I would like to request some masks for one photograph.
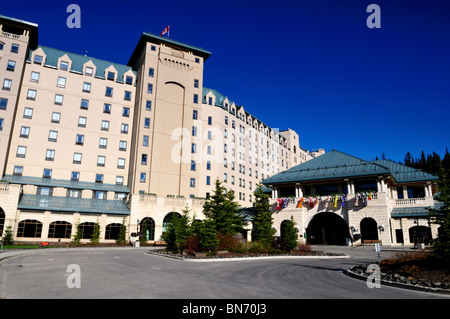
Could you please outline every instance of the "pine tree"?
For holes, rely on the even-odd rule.
[[[207,199],[203,207],[203,211],[206,218],[213,222],[215,229],[223,234],[235,234],[243,230],[244,222],[244,216],[239,213],[238,204],[235,200],[234,193],[233,191],[227,191],[225,187],[221,186],[221,182],[217,178],[215,185],[214,195]]]
[[[407,166],[411,167],[413,163],[413,160],[410,152],[408,151],[405,156],[404,159],[404,164]]]
[[[126,219],[124,216],[123,219],[122,224],[119,231],[118,238],[116,240],[117,243],[120,244],[126,243],[126,233],[127,229],[126,224]]]
[[[282,249],[287,250],[285,251],[290,251],[296,247],[298,246],[298,234],[299,230],[295,227],[295,223],[292,215],[290,220],[287,220],[282,223],[282,230],[281,245]]]
[[[12,245],[14,244],[13,235],[12,225],[10,223],[6,228],[3,237],[3,241],[4,245]]]
[[[273,221],[272,214],[269,209],[269,196],[262,191],[261,184],[258,184],[256,189],[254,193],[254,200],[253,207],[256,213],[253,222],[252,240],[260,243],[266,248],[270,248],[273,242],[273,237],[277,231],[272,227]]]
[[[199,233],[199,242],[201,246],[201,250],[204,251],[216,251],[219,245],[219,240],[217,234],[217,230],[216,230],[214,222],[211,220],[206,219],[201,222],[198,229]]]
[[[437,240],[433,245],[434,250],[433,251],[434,255],[440,259],[446,266],[450,265],[450,170],[446,169],[442,169],[441,177],[438,183],[438,192],[435,196],[435,199],[442,205],[436,209],[430,209],[431,216],[434,217],[433,223],[440,225],[440,229]]]
[[[97,222],[94,224],[93,235],[92,233],[91,243],[96,244],[98,244],[100,241],[101,232],[100,225],[98,220],[97,218]]]

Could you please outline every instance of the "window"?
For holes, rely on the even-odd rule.
[[[67,71],[69,66],[69,63],[65,61],[61,61],[60,64],[60,70]]]
[[[118,161],[117,168],[122,169],[126,168],[125,167],[125,159],[123,158],[119,158]]]
[[[224,173],[224,177],[223,178],[224,182],[227,182],[227,173]]]
[[[147,165],[147,158],[148,158],[147,154],[142,154],[141,157],[141,164],[143,165]]]
[[[147,91],[147,93],[152,94],[153,92],[153,84],[148,84]]]
[[[9,60],[7,64],[7,70],[9,71],[13,71],[15,70],[16,62],[11,60]]]
[[[210,115],[208,118],[208,125],[212,125],[212,118]]]
[[[151,46],[151,51],[156,51],[156,46],[152,45]]]
[[[198,119],[198,111],[197,110],[193,110],[193,119],[196,120]]]
[[[194,126],[192,128],[192,136],[197,136],[197,128],[198,127]]]
[[[130,108],[128,107],[123,107],[122,116],[127,117],[129,117],[130,113]]]
[[[45,169],[44,167],[43,174],[43,178],[51,179],[52,173],[52,169]]]
[[[97,162],[97,166],[104,167],[105,165],[105,160],[106,160],[105,156],[98,156]]]
[[[25,158],[26,154],[27,147],[25,146],[18,146],[17,150],[16,157]]]
[[[119,151],[126,151],[127,147],[127,142],[125,141],[120,141],[119,144]]]
[[[95,182],[98,183],[103,183],[103,174],[96,174]]]
[[[31,100],[35,100],[36,98],[36,90],[28,89],[27,95],[27,99]]]
[[[122,176],[117,176],[116,179],[116,185],[123,185],[124,179],[124,177]]]
[[[140,173],[140,181],[141,183],[145,183],[146,181],[146,173]]]
[[[143,137],[143,146],[148,146],[149,144],[149,136],[145,135]]]
[[[75,198],[81,198],[82,196],[82,190],[78,189],[68,189],[67,188],[66,197]]]
[[[191,145],[191,153],[195,154],[196,152],[196,145],[197,144],[193,143]]]
[[[129,91],[125,91],[124,100],[131,101],[131,92]]]
[[[212,105],[212,97],[209,97],[208,100],[208,105]]]
[[[151,111],[152,103],[150,100],[147,100],[146,103],[146,109],[147,111]]]
[[[228,125],[228,118],[229,117],[225,116],[225,124]]]
[[[11,52],[14,53],[18,53],[19,51],[19,44],[15,44],[13,43],[11,47]]]
[[[73,163],[76,164],[81,164],[82,154],[80,153],[74,153],[73,159]]]
[[[195,178],[190,178],[190,187],[194,188],[195,186]]]
[[[101,126],[101,130],[106,131],[110,130],[109,129],[109,121],[107,121],[103,120]]]
[[[49,134],[48,141],[55,142],[57,141],[58,132],[56,131],[50,131]]]
[[[196,57],[195,59],[195,63],[200,63],[200,59]]]
[[[106,149],[107,147],[107,138],[100,138],[99,143],[99,148]]]
[[[78,145],[83,145],[84,143],[84,135],[78,134],[76,136],[76,140],[75,144]]]
[[[90,76],[94,75],[93,74],[93,68],[91,67],[86,67],[85,70],[85,75]]]
[[[61,114],[57,112],[53,112],[52,115],[51,122],[54,123],[60,123]]]
[[[110,87],[106,87],[105,96],[110,97],[112,97],[113,93],[113,88]]]
[[[81,101],[80,108],[83,109],[87,110],[89,106],[89,100],[83,99],[81,99]]]
[[[12,80],[8,79],[4,79],[3,85],[2,89],[4,90],[8,90],[8,92],[11,88],[12,84]]]
[[[3,129],[4,123],[4,119],[2,118],[0,118],[0,131],[4,130]]]
[[[33,113],[33,109],[31,108],[25,108],[24,111],[23,118],[30,119],[32,118]]]
[[[194,104],[198,104],[198,94],[194,94],[193,101]]]
[[[78,127],[86,127],[87,118],[85,117],[81,117],[80,115],[78,122]]]
[[[54,104],[55,103],[57,105],[62,105],[63,103],[63,95],[55,94]]]
[[[31,128],[27,127],[22,126],[20,132],[20,137],[24,138],[28,138],[29,136],[30,129]]]
[[[115,77],[115,73],[113,72],[108,72],[107,75],[107,79],[113,81],[114,81]]]
[[[0,50],[3,50],[4,46],[4,43],[2,42],[0,42]]]
[[[71,174],[71,181],[79,181],[80,173],[75,171],[72,171]]]
[[[37,195],[48,196],[52,196],[53,190],[53,188],[51,187],[45,187],[39,186],[37,189]]]
[[[211,161],[207,161],[206,169],[209,170],[211,170]]]
[[[95,199],[106,200],[107,194],[105,191],[93,191],[93,199]]]
[[[192,160],[191,161],[191,169],[190,170],[192,171],[196,171],[196,161]]]
[[[0,98],[0,110],[6,110],[8,102],[8,99],[4,98]]]
[[[23,166],[14,166],[13,173],[13,175],[18,176],[22,176],[23,172]]]
[[[149,68],[149,77],[154,77],[154,68]]]
[[[34,60],[34,64],[36,64],[41,65],[43,61],[43,57],[38,55],[35,55]]]
[[[91,83],[84,82],[83,85],[83,92],[90,93],[91,91]]]
[[[31,76],[30,81],[33,82],[37,82],[35,83],[39,82],[40,74],[39,72],[31,72]]]
[[[210,181],[211,180],[210,176],[206,176],[206,185],[210,185],[211,184]]]
[[[194,79],[194,88],[199,88],[199,80],[198,79]]]
[[[126,78],[125,83],[131,85],[133,84],[133,77],[130,76],[126,76]]]
[[[66,84],[66,78],[62,77],[58,77],[57,86],[63,88],[65,88]]]
[[[103,109],[103,113],[105,113],[110,114],[111,112],[111,104],[109,104],[105,103]]]
[[[128,124],[121,124],[121,133],[127,134],[128,132]]]

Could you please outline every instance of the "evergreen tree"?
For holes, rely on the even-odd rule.
[[[176,239],[176,225],[178,217],[175,213],[166,225],[165,230],[162,235],[162,239],[166,242],[166,249],[171,252],[178,252],[178,249]]]
[[[76,232],[74,236],[73,237],[73,244],[77,245],[80,244],[82,236],[82,233],[80,225],[80,221],[78,220],[75,226]]]
[[[410,152],[408,151],[405,156],[404,159],[404,164],[407,166],[411,167],[413,163],[413,159]]]
[[[272,227],[273,221],[272,214],[269,209],[269,196],[262,191],[261,184],[258,184],[256,189],[254,193],[254,199],[253,207],[256,213],[253,222],[252,240],[260,243],[266,248],[270,248],[273,241],[273,237],[277,231]]]
[[[126,219],[124,216],[123,219],[122,224],[119,231],[118,238],[116,240],[117,243],[120,244],[126,243],[126,224]]]
[[[215,227],[215,225],[213,221],[208,219],[204,219],[198,226],[199,238],[199,242],[202,251],[216,251],[219,245],[219,240],[217,235],[217,231]]]
[[[430,214],[434,218],[433,222],[440,225],[440,229],[437,241],[435,241],[433,245],[434,251],[434,255],[440,259],[447,267],[450,265],[450,170],[444,168],[442,171],[440,180],[438,182],[438,192],[435,196],[435,199],[439,202],[441,206],[436,209],[430,209]]]
[[[6,228],[3,237],[3,241],[4,245],[12,245],[14,244],[13,235],[12,225],[10,223]]]
[[[221,182],[217,178],[215,185],[214,195],[205,201],[203,208],[204,215],[214,224],[215,230],[224,234],[229,233],[233,235],[243,230],[244,222],[244,216],[239,213],[238,204],[235,200],[234,193],[232,190],[228,191],[225,187],[221,186]]]
[[[291,219],[283,222],[281,232],[282,232],[281,241],[281,245],[282,249],[289,251],[293,249],[298,246],[298,234],[299,230],[295,227],[296,223],[294,221],[293,216],[291,216]]]
[[[183,211],[182,209],[182,216],[177,218],[176,221],[175,227],[176,233],[176,243],[179,251],[184,251],[186,247],[186,243],[191,233],[191,220],[189,216],[190,212],[190,211],[187,205]]]
[[[101,234],[100,225],[98,220],[97,218],[97,222],[94,225],[93,233],[92,235],[91,242],[94,244],[98,244],[100,242],[100,238]]]

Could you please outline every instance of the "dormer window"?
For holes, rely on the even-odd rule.
[[[133,78],[130,76],[126,76],[126,80],[125,83],[131,85],[133,84]]]
[[[91,67],[86,67],[85,70],[85,75],[90,76],[94,75],[93,74],[93,68]]]
[[[115,73],[113,72],[108,72],[107,75],[107,79],[113,81],[114,81],[115,77]]]
[[[67,71],[69,67],[69,63],[65,61],[61,61],[60,64],[59,68],[61,69],[59,70]]]

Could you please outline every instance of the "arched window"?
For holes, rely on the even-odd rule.
[[[79,225],[81,235],[81,239],[92,239],[95,223],[93,222],[84,222]]]
[[[25,238],[23,237],[32,238],[41,238],[42,230],[42,224],[40,221],[34,220],[25,220],[20,222],[19,223],[17,233],[17,237],[20,237]]]
[[[2,208],[0,206],[0,237],[3,236],[4,225],[5,221],[5,214]]]
[[[68,222],[64,221],[56,221],[54,222],[53,222],[49,225],[48,238],[71,238],[72,226],[72,224]]]
[[[171,222],[172,218],[176,217],[181,218],[181,215],[179,213],[175,212],[170,212],[164,217],[163,224],[163,232],[165,232],[169,223]]]
[[[153,218],[149,217],[145,217],[140,223],[140,232],[145,236],[147,240],[154,240],[155,236],[155,222]]]
[[[119,223],[111,223],[113,224],[108,224],[105,229],[105,239],[114,239],[114,240],[119,238],[120,230],[125,226]]]

